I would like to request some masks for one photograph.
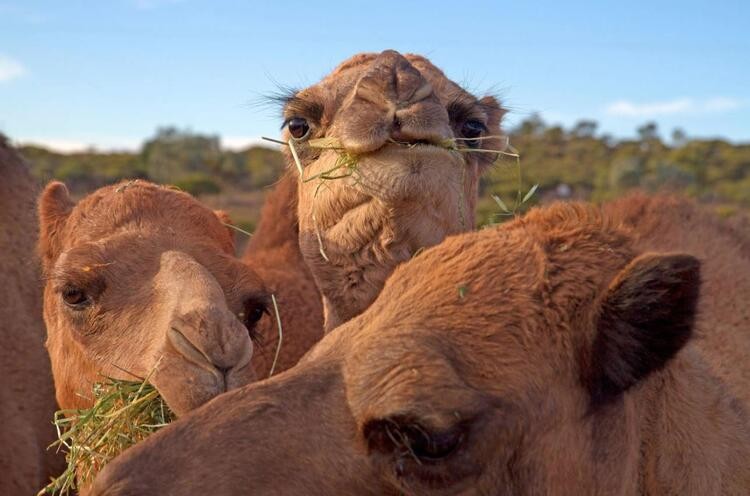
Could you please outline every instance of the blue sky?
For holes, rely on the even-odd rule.
[[[736,141],[750,141],[750,1],[734,1],[525,2],[437,1],[266,2],[189,0],[0,1],[0,130],[16,141],[45,143],[67,150],[92,145],[102,148],[135,148],[161,125],[172,124],[222,136],[228,146],[239,146],[263,135],[278,135],[278,112],[251,104],[273,89],[276,82],[299,87],[315,82],[345,58],[357,52],[390,49],[425,54],[452,78],[478,93],[496,91],[510,109],[509,126],[536,112],[549,122],[569,125],[583,118],[598,120],[602,131],[621,137],[633,136],[636,126],[654,119],[665,137],[678,125],[691,136],[727,138]]]

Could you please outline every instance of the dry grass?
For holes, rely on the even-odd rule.
[[[173,421],[175,417],[156,389],[149,381],[152,372],[143,381],[129,381],[107,378],[104,382],[94,384],[92,393],[94,401],[92,408],[79,410],[60,410],[55,413],[54,423],[57,429],[58,440],[49,447],[65,451],[67,464],[66,470],[36,494],[38,495],[72,495],[92,482],[105,465],[129,447],[141,441],[159,429]],[[276,296],[271,296],[278,333],[278,342],[269,377],[275,372],[283,341],[283,331]]]
[[[283,340],[283,330],[276,298],[274,294],[272,294],[271,297],[274,310],[274,315],[276,320],[278,333],[278,341],[273,361],[271,367],[269,371],[269,377],[273,376],[277,364],[281,349]]]
[[[139,442],[174,420],[174,416],[148,378],[139,382],[109,379],[94,385],[93,390],[94,405],[90,409],[76,410],[63,410],[56,412],[54,421],[58,434],[58,440],[50,446],[66,452],[67,469],[39,492],[37,496],[46,494],[59,495],[76,494],[77,490],[91,483],[100,470],[111,460],[129,447]]]

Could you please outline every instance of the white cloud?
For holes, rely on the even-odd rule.
[[[64,153],[69,153],[80,152],[92,149],[103,151],[134,151],[138,149],[141,144],[140,140],[124,138],[104,138],[95,141],[97,142],[64,138],[44,137],[30,137],[17,140],[19,145],[34,145],[39,146]]]
[[[703,106],[705,111],[714,112],[718,112],[729,111],[737,109],[742,107],[745,103],[745,102],[735,99],[723,97],[715,97],[717,98],[712,98],[706,101]]]
[[[604,107],[606,114],[613,116],[646,118],[679,114],[700,114],[726,112],[743,107],[747,102],[738,99],[723,97],[717,97],[704,100],[699,100],[688,98],[681,98],[672,100],[646,103],[636,103],[625,100],[616,101]]]
[[[21,63],[9,57],[0,54],[0,83],[10,81],[22,76],[26,73],[26,70]]]
[[[234,136],[221,136],[221,148],[236,151],[245,149],[251,146],[263,146],[273,148],[279,146],[271,142],[258,138]]]
[[[19,145],[35,145],[65,153],[83,152],[92,149],[100,151],[138,151],[142,145],[142,140],[123,137],[102,137],[92,140],[69,138],[45,137],[29,137],[16,140]],[[222,148],[226,150],[239,151],[252,146],[263,146],[273,148],[279,146],[258,137],[222,136],[221,141]]]

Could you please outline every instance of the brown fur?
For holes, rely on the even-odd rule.
[[[63,458],[46,448],[57,438],[51,422],[56,407],[49,360],[44,345],[45,334],[41,306],[41,277],[33,252],[38,230],[34,204],[37,188],[22,160],[6,141],[5,137],[0,135],[0,230],[0,387],[0,496],[34,494],[50,477],[61,473]]]
[[[323,308],[320,294],[299,249],[298,241],[297,204],[297,177],[287,172],[268,196],[263,208],[259,225],[250,241],[242,260],[253,268],[266,285],[268,292],[275,296],[282,324],[283,338],[275,371],[280,372],[296,364],[300,357],[323,337]],[[259,378],[268,377],[279,343],[279,332],[275,319],[262,319],[258,328],[261,343],[253,359],[254,366]]]
[[[257,273],[234,258],[231,232],[221,223],[226,221],[224,212],[214,213],[183,192],[138,181],[101,188],[74,205],[62,183],[50,183],[40,198],[41,236],[39,246],[46,277],[44,311],[58,403],[64,408],[90,407],[90,387],[104,376],[132,380],[149,376],[174,411],[180,415],[224,391],[250,382],[255,376],[250,360],[253,350],[250,337],[255,331],[255,324],[243,325],[248,315],[262,316],[261,320],[272,320],[271,314],[261,315],[262,308],[269,309],[268,295]],[[84,293],[88,301],[81,309],[65,303],[66,295]]]
[[[90,495],[265,494],[351,494],[664,495],[746,494],[750,488],[750,312],[750,267],[739,242],[717,220],[686,201],[634,197],[599,209],[579,204],[558,204],[530,212],[527,216],[500,227],[454,237],[397,268],[375,303],[364,313],[328,335],[293,368],[279,376],[221,396],[121,456],[101,473]]]
[[[296,302],[310,301],[322,294],[325,316],[325,328],[329,330],[359,314],[370,305],[395,267],[421,249],[439,243],[445,236],[473,228],[479,174],[493,159],[485,154],[457,154],[433,145],[440,140],[459,136],[464,121],[477,119],[487,127],[486,135],[496,137],[482,141],[482,148],[496,149],[500,148],[500,121],[504,112],[493,97],[476,98],[451,81],[424,57],[387,50],[379,54],[359,54],[346,61],[320,82],[289,97],[284,110],[285,118],[303,117],[311,124],[310,138],[338,138],[347,152],[357,156],[357,170],[355,176],[328,181],[321,187],[319,180],[298,181],[296,212],[300,222],[294,223],[302,256],[319,290],[307,292],[308,270],[300,270],[299,279],[304,285]],[[296,145],[307,179],[335,167],[339,154],[331,150],[322,151],[306,147],[303,140]],[[277,218],[264,216],[265,227],[276,222],[287,227],[294,211],[280,210]],[[317,335],[317,328],[311,328],[320,319],[316,312],[310,319],[311,332]],[[290,151],[285,149],[290,169],[296,170]],[[289,262],[296,268],[298,252],[294,249]],[[390,140],[415,144],[410,147],[395,145]],[[286,285],[288,274],[279,274]],[[331,175],[346,174],[342,168]],[[255,248],[251,246],[252,259],[256,259]],[[285,130],[284,139],[289,140],[290,134]],[[306,302],[303,311],[311,310]],[[327,259],[321,254],[320,242]]]

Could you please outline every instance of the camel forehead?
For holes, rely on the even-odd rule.
[[[379,54],[375,53],[360,53],[344,61],[338,66],[316,86],[321,86],[327,89],[334,90],[338,93],[346,94],[353,88],[357,81],[371,66]],[[403,54],[404,58],[416,68],[433,86],[438,93],[455,92],[468,95],[460,86],[447,78],[443,72],[423,56],[415,54]]]
[[[364,73],[369,67],[379,54],[377,53],[360,53],[349,58],[338,65],[331,73],[328,77],[333,78],[337,77],[351,70],[357,70]],[[402,54],[406,59],[420,71],[424,70],[437,76],[444,76],[443,72],[431,63],[427,58],[417,54],[410,54]]]
[[[464,346],[471,348],[476,345],[474,339],[487,339],[500,343],[520,342],[533,321],[539,320],[543,289],[542,278],[547,269],[547,262],[536,241],[520,230],[491,229],[480,233],[472,233],[450,238],[438,247],[424,253],[395,271],[378,299],[366,315],[356,321],[354,333],[355,347],[382,348],[384,344],[397,343],[392,347],[408,354],[424,345],[449,350]]]
[[[164,187],[146,183],[122,183],[119,185],[103,188],[83,199],[75,207],[67,223],[67,230],[71,235],[69,239],[71,244],[95,240],[110,236],[118,232],[131,230],[156,232],[177,237],[190,236],[198,236],[207,241],[211,239],[221,240],[225,235],[223,227],[215,214],[188,195],[179,191]]]

